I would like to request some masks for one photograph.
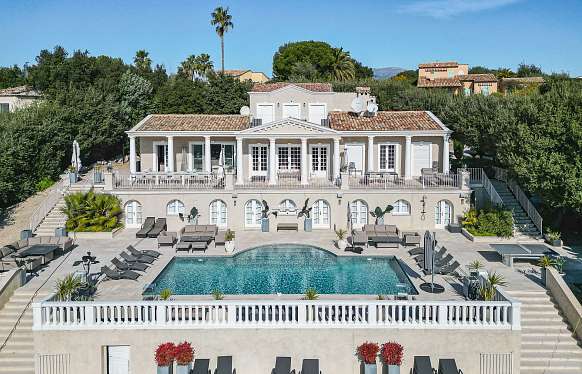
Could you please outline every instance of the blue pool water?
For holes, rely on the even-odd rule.
[[[264,246],[245,251],[232,257],[175,257],[158,276],[146,294],[158,294],[163,289],[167,288],[177,295],[209,295],[215,288],[225,294],[303,294],[309,288],[315,288],[319,294],[396,294],[400,292],[416,294],[416,290],[394,257],[372,257],[360,256],[338,257],[326,251],[311,246],[287,245]]]

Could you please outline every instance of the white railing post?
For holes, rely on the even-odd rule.
[[[42,303],[33,303],[32,307],[33,309],[33,329],[36,330],[41,329],[43,326],[42,313],[43,308]]]
[[[167,314],[167,308],[166,303],[164,303],[160,305],[156,305],[156,310],[154,318],[155,318],[155,324],[160,326],[168,324],[168,322],[172,321],[168,321]]]
[[[94,306],[89,303],[87,305],[83,306],[84,311],[85,325],[88,326],[93,326],[95,323],[95,321]]]

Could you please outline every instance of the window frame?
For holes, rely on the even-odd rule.
[[[167,203],[166,208],[166,215],[169,216],[179,216],[179,213],[185,214],[185,205],[181,200],[177,199],[172,199]],[[171,206],[173,206],[173,211],[169,211]],[[178,203],[182,204],[181,205],[181,209],[180,210],[180,205],[176,204]]]
[[[394,208],[391,213],[396,216],[407,216],[411,215],[411,206],[409,202],[407,200],[403,199],[398,199],[400,200],[395,201],[393,205]],[[407,211],[405,211],[397,210],[397,205],[400,209],[403,205],[407,207]],[[404,203],[398,205],[399,201],[400,202]]]
[[[385,172],[394,172],[400,175],[400,144],[396,142],[382,142],[377,144],[377,165],[378,171]],[[382,163],[382,147],[389,147],[394,146],[394,168],[386,168],[388,167],[383,168],[381,167]],[[388,166],[388,152],[386,152],[386,166]]]
[[[250,199],[245,203],[244,208],[244,224],[245,228],[261,228],[261,217],[260,217],[263,207],[262,202],[257,199]],[[248,213],[252,214],[250,218],[254,217],[249,224],[248,219]],[[250,203],[250,212],[246,211]],[[253,204],[254,201],[257,204]],[[254,213],[253,211],[254,208]]]

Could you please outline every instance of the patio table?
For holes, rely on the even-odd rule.
[[[39,256],[42,256],[43,260],[43,265],[54,258],[54,252],[59,249],[59,245],[47,244],[35,244],[17,253],[19,257]]]

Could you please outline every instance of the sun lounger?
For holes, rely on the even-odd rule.
[[[414,358],[413,369],[412,374],[433,374],[433,369],[430,361],[430,357],[428,356],[414,356]]]
[[[122,271],[115,271],[104,265],[101,269],[101,273],[105,275],[108,278],[113,280],[126,279],[133,280],[137,280],[138,277],[139,279],[140,274],[130,270]]]
[[[136,237],[139,238],[147,238],[148,234],[152,229],[154,227],[155,221],[155,217],[147,217],[143,224],[142,225],[140,230],[136,233]]]
[[[411,256],[415,256],[420,255],[424,253],[424,248],[420,247],[416,247],[408,251],[409,255]]]
[[[136,257],[147,256],[155,258],[158,258],[161,254],[162,253],[152,250],[140,250],[142,251],[135,249],[132,245],[128,245],[127,249],[130,253],[131,254]]]
[[[154,262],[154,258],[145,255],[138,257],[128,254],[124,252],[121,252],[120,255],[125,261],[130,262],[136,262],[152,264]]]
[[[458,369],[455,359],[439,359],[439,365],[438,374],[462,374],[462,370]]]
[[[450,264],[444,266],[440,268],[439,268],[437,272],[441,274],[450,274],[454,273],[459,269],[460,265],[460,263],[459,262],[455,260]]]
[[[275,367],[272,371],[272,374],[290,374],[295,372],[296,371],[291,371],[291,357],[276,357],[276,362]]]
[[[232,363],[232,356],[219,356],[217,360],[217,367],[215,373],[216,374],[233,374]]]
[[[210,374],[209,365],[209,359],[195,359],[192,371],[192,374]]]
[[[158,218],[155,223],[152,229],[148,232],[147,236],[150,238],[157,238],[161,232],[166,230],[167,228],[166,219],[164,218]]]
[[[113,258],[111,262],[115,267],[121,271],[130,270],[144,271],[148,269],[147,265],[143,263],[134,262],[130,263],[126,262],[123,262],[116,258]]]
[[[321,374],[321,372],[319,369],[319,360],[317,359],[304,359],[302,362],[302,369],[299,374]]]
[[[436,252],[435,254],[435,264],[441,266],[448,264],[453,258],[452,254],[448,254],[443,258],[441,258]],[[422,266],[423,265],[425,261],[424,256],[419,256],[415,258],[415,259],[418,264]]]

